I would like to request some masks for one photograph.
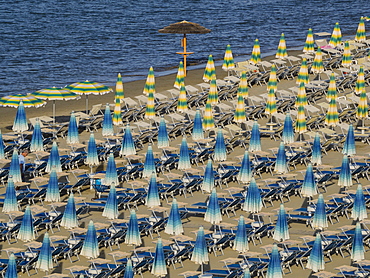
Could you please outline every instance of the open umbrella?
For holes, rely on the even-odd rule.
[[[362,120],[362,125],[364,125],[364,123],[363,119],[367,117],[369,108],[368,107],[367,97],[365,88],[362,88],[362,90],[360,94],[360,97],[358,105],[356,111],[356,117],[361,120]]]
[[[307,99],[306,91],[305,86],[305,85],[303,82],[299,84],[299,87],[297,96],[295,104],[296,108],[297,107],[300,105],[305,106],[308,104]]]
[[[46,272],[50,271],[53,267],[52,255],[50,239],[49,238],[49,234],[47,233],[45,233],[42,244],[41,248],[35,268],[42,270]]]
[[[201,189],[203,190],[201,191],[205,191],[209,193],[212,191],[215,185],[214,182],[215,178],[214,177],[214,173],[213,164],[211,159],[209,159],[206,166],[203,180]]]
[[[329,44],[331,47],[335,48],[339,45],[341,44],[342,36],[340,27],[338,22],[337,22],[334,27],[332,35],[330,39]]]
[[[316,236],[310,255],[307,262],[306,268],[310,268],[313,272],[317,272],[324,269],[325,267],[324,255],[323,252],[322,241],[320,233],[317,233]]]
[[[305,43],[303,50],[304,53],[314,53],[314,40],[312,30],[313,29],[309,28],[308,31]]]
[[[353,205],[351,216],[351,218],[352,218],[356,220],[361,221],[367,218],[367,210],[364,195],[363,191],[362,186],[361,184],[358,184],[354,200]]]
[[[99,251],[96,228],[95,229],[94,221],[90,220],[85,238],[83,244],[80,254],[90,259],[94,259],[98,257],[99,255]]]
[[[172,202],[170,213],[168,219],[164,232],[171,235],[179,235],[183,233],[183,228],[180,216],[177,201],[175,197]]]
[[[116,188],[114,183],[113,182],[110,186],[110,190],[108,196],[102,215],[103,216],[109,219],[117,219],[119,214],[118,210],[118,206]]]
[[[122,118],[121,107],[120,99],[119,98],[115,98],[115,104],[113,114],[112,121],[113,125],[118,126],[123,124]]]
[[[250,141],[249,144],[249,150],[250,152],[257,151],[261,151],[261,140],[259,128],[259,125],[257,121],[254,121],[252,128]]]
[[[272,121],[272,118],[273,114],[277,113],[276,98],[275,92],[274,89],[270,89],[267,98],[265,110],[265,114],[266,114],[270,115],[270,120],[268,121]]]
[[[343,54],[342,55],[342,66],[345,67],[350,67],[352,63],[351,51],[350,49],[349,42],[347,41],[345,41]]]
[[[227,45],[225,53],[223,62],[222,67],[223,70],[228,72],[228,73],[235,68],[235,65],[231,49],[230,45]]]
[[[76,211],[76,207],[73,193],[72,191],[68,199],[67,203],[60,225],[66,229],[72,229],[78,227],[78,223]]]
[[[352,247],[351,258],[354,262],[358,262],[361,261],[365,259],[365,251],[363,239],[362,231],[360,222],[357,222],[353,238]]]
[[[317,229],[322,230],[328,227],[328,224],[326,212],[324,198],[322,194],[319,194],[319,196],[317,202],[316,207],[312,221],[312,223],[311,225],[313,229]]]
[[[151,89],[148,93],[147,97],[147,101],[145,114],[145,118],[148,119],[153,119],[155,116],[155,106],[154,91],[152,90]]]
[[[266,278],[282,278],[283,276],[282,268],[281,264],[281,260],[277,245],[274,242],[272,249],[269,260],[266,276]]]
[[[5,147],[2,134],[1,129],[0,132],[0,159],[5,159],[5,155],[4,150],[5,152]],[[32,141],[31,144],[32,146]]]
[[[203,120],[203,128],[206,130],[213,129],[215,127],[213,115],[212,105],[208,102],[207,101],[205,108],[205,110]]]
[[[247,191],[244,204],[243,206],[243,210],[249,212],[254,213],[258,212],[262,209],[263,205],[261,196],[260,191],[258,187],[254,178],[252,177],[249,185]]]
[[[214,63],[213,56],[211,55],[209,55],[208,59],[204,73],[203,78],[204,81],[207,82],[211,81],[213,78],[216,79],[216,73]]]
[[[288,225],[287,220],[287,215],[283,204],[280,204],[280,207],[278,211],[278,216],[273,236],[273,239],[277,241],[284,241],[290,238],[289,235]]]
[[[156,207],[161,205],[159,196],[157,183],[156,178],[156,174],[154,173],[152,173],[149,183],[147,192],[146,201],[146,206],[150,208]]]
[[[123,137],[122,142],[120,153],[120,156],[126,156],[136,154],[136,151],[134,142],[130,127],[128,124],[125,129],[125,132]]]
[[[261,63],[261,54],[259,40],[257,39],[255,39],[253,48],[252,53],[251,60],[250,58],[250,63],[254,64],[254,65],[259,63],[260,61]]]
[[[157,147],[160,148],[168,147],[169,145],[169,139],[166,124],[165,120],[163,116],[161,116],[159,126],[158,132]]]
[[[184,83],[185,74],[184,73],[184,66],[182,61],[180,61],[178,70],[176,78],[174,85],[175,88],[180,89],[181,84]]]
[[[57,172],[62,172],[62,170],[59,153],[58,146],[56,142],[53,142],[48,161],[45,171],[49,174],[52,170],[54,166],[56,171]]]
[[[334,76],[334,72],[332,72],[330,76],[329,85],[327,92],[326,98],[329,103],[331,100],[332,99],[336,99],[338,95],[337,91],[335,75]]]
[[[315,165],[321,165],[322,163],[321,145],[320,141],[320,137],[318,133],[316,133],[314,139],[312,150],[312,152],[311,163]]]
[[[243,98],[247,98],[249,94],[248,91],[248,83],[246,73],[244,70],[241,74],[238,90],[238,94],[243,96]]]
[[[17,269],[16,259],[14,254],[12,253],[9,258],[8,262],[7,267],[4,278],[18,278]]]
[[[20,101],[19,105],[17,109],[16,115],[14,121],[12,129],[14,132],[21,133],[23,139],[23,135],[22,133],[27,130],[28,130],[28,125],[26,117],[25,109],[24,108],[23,101]]]
[[[145,157],[144,168],[142,173],[142,177],[147,178],[151,177],[151,176],[154,171],[155,174],[156,170],[154,158],[152,147],[149,143]]]
[[[204,233],[204,229],[203,226],[200,226],[197,233],[196,240],[192,254],[191,259],[194,262],[201,265],[201,271],[203,274],[203,264],[209,261],[209,259],[206,241]]]
[[[296,133],[298,133],[300,138],[303,136],[303,132],[304,134],[307,130],[306,122],[305,109],[303,105],[299,105],[298,107],[298,111],[295,125],[295,129]]]
[[[268,82],[267,87],[267,91],[270,91],[270,89],[273,89],[275,93],[277,90],[277,83],[276,68],[275,64],[272,64],[271,68]]]
[[[118,73],[116,84],[115,99],[118,99],[121,103],[124,98],[124,91],[122,79],[121,74],[122,73]]]
[[[128,257],[123,278],[134,278],[134,273],[132,264],[132,260],[129,258]]]
[[[277,52],[275,56],[276,58],[280,59],[284,59],[288,56],[287,51],[285,37],[283,32],[280,37],[280,39]]]
[[[279,147],[278,150],[277,156],[276,158],[274,171],[278,173],[283,173],[283,174],[288,172],[287,158],[285,150],[285,146],[283,142],[281,142]]]
[[[187,99],[186,90],[184,83],[183,82],[180,86],[180,93],[178,98],[177,109],[178,112],[183,113],[187,111],[188,109]]]
[[[356,154],[355,138],[354,133],[354,129],[352,124],[350,124],[348,130],[348,131],[345,142],[343,148],[342,153],[347,155],[350,156]]]
[[[125,244],[137,246],[140,246],[142,242],[141,240],[139,228],[136,214],[135,210],[131,210],[130,213],[130,217],[126,234],[125,239]]]
[[[216,161],[225,161],[227,158],[227,152],[222,128],[219,128],[217,132],[216,140],[214,148],[214,153],[213,160]]]
[[[78,127],[75,115],[73,111],[72,112],[70,116],[70,120],[69,123],[67,136],[66,140],[67,144],[78,144],[79,142],[79,138]],[[103,129],[104,131],[104,126]]]
[[[35,123],[31,141],[30,150],[32,152],[44,151],[43,144],[43,140],[42,135],[39,118],[36,118],[36,123]]]
[[[177,167],[178,170],[183,170],[191,168],[190,156],[187,141],[185,136],[184,136],[181,143],[180,150],[179,159]]]
[[[365,85],[364,70],[363,66],[360,66],[357,76],[355,91],[356,94],[359,95],[365,90]]]
[[[312,73],[317,73],[320,79],[320,72],[321,74],[324,70],[322,55],[322,52],[320,47],[319,47],[316,52],[313,63],[311,69]]]
[[[217,193],[215,188],[213,188],[209,199],[207,209],[204,218],[204,220],[214,225],[217,224],[218,224],[222,221],[222,217],[219,204],[218,199]]]
[[[251,181],[253,174],[252,176],[251,162],[249,156],[249,152],[247,151],[245,151],[242,162],[239,172],[237,176],[237,180],[242,183],[248,183]]]
[[[233,250],[235,250],[241,253],[245,252],[249,250],[247,232],[244,218],[245,217],[241,215],[238,221],[238,225],[234,242],[233,246]]]
[[[208,94],[207,102],[211,104],[212,105],[216,105],[218,102],[218,94],[216,81],[216,77],[214,76],[213,76],[210,81],[210,88]]]
[[[55,167],[53,167],[51,171],[49,180],[48,182],[47,189],[45,197],[45,201],[48,202],[59,202],[60,200],[60,195],[58,182],[58,178],[57,173]]]
[[[303,183],[302,184],[301,191],[301,195],[304,197],[312,197],[317,194],[318,194],[318,191],[314,176],[313,167],[311,163],[309,163],[307,167]]]
[[[119,183],[116,165],[113,153],[111,152],[109,155],[108,160],[105,177],[104,176],[103,183],[105,185],[109,185],[113,184],[118,187]]]
[[[234,122],[239,123],[241,123],[246,122],[246,118],[245,107],[244,97],[238,92],[237,104],[236,107],[234,115]]]
[[[103,121],[102,126],[102,135],[105,136],[112,136],[114,133],[113,126],[113,122],[110,107],[111,106],[107,103],[105,108]]]
[[[162,239],[160,238],[159,237],[156,246],[156,248],[153,262],[151,272],[154,275],[159,277],[166,276],[167,274],[166,262],[165,260],[163,248]]]
[[[196,109],[196,114],[195,114],[193,127],[192,134],[192,139],[195,141],[204,139],[204,135],[203,128],[202,117],[199,108]]]
[[[88,145],[87,155],[86,160],[86,164],[90,166],[92,173],[92,167],[96,165],[99,165],[99,161],[98,156],[96,144],[94,135],[95,134],[91,133],[89,138]]]
[[[10,95],[0,98],[0,106],[18,108],[21,102],[23,103],[24,108],[36,107],[37,108],[42,106],[46,104],[47,103],[43,100],[39,99],[29,94],[25,95],[26,94],[13,94],[15,95]]]
[[[349,163],[349,159],[347,155],[344,155],[342,161],[342,163],[339,175],[338,184],[340,186],[348,187],[353,185],[352,177]]]
[[[15,211],[19,211],[18,203],[17,202],[16,191],[14,186],[14,182],[11,176],[8,179],[5,196],[2,212],[6,213],[8,212]]]
[[[365,18],[361,17],[358,26],[356,34],[355,39],[356,42],[360,42],[360,43],[365,41],[366,39],[366,35],[364,19]]]
[[[35,239],[35,233],[33,223],[33,219],[30,207],[28,205],[25,210],[20,228],[18,233],[17,238],[25,242],[31,241]]]
[[[294,137],[293,122],[289,112],[287,112],[285,116],[284,125],[281,139],[284,144],[289,144],[294,142]]]
[[[300,85],[303,82],[305,85],[309,83],[309,76],[307,63],[307,59],[303,57],[300,69],[298,73],[297,80],[296,79],[296,84]]]
[[[80,82],[74,83],[65,87],[68,89],[73,93],[80,95],[85,95],[86,97],[86,113],[88,113],[88,95],[92,94],[97,95],[101,95],[106,94],[112,92],[112,89],[100,83],[95,82],[91,82],[87,80],[83,82]]]
[[[15,149],[14,148],[10,164],[9,174],[9,178],[11,177],[13,182],[17,183],[18,182],[22,182],[22,178],[20,168],[18,151]]]

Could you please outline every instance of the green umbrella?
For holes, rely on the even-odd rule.
[[[314,50],[314,40],[313,35],[311,27],[308,31],[306,40],[303,50],[303,52],[308,53],[312,53],[316,52]]]
[[[330,41],[329,40],[329,45],[334,48],[341,44],[342,37],[341,30],[338,22],[337,22],[334,27],[332,35]]]
[[[358,95],[360,95],[361,94],[363,89],[365,89],[365,82],[364,71],[363,66],[360,66],[359,73],[358,71],[356,85],[355,89],[355,93]]]
[[[359,22],[355,38],[355,41],[360,42],[364,42],[366,39],[366,35],[364,19],[365,18],[361,17],[360,22]]]
[[[320,78],[320,72],[321,74],[324,70],[322,55],[322,53],[321,48],[318,48],[316,52],[316,54],[312,65],[311,70],[313,73],[317,73],[319,76]]]
[[[0,98],[0,106],[17,108],[20,104],[20,102],[23,102],[23,106],[26,108],[33,107],[39,107],[44,105],[47,103],[43,100],[39,99],[32,95],[28,94],[29,95],[20,94],[16,94],[14,95],[10,95]]]
[[[275,93],[277,90],[277,84],[276,67],[274,63],[271,67],[270,75],[269,78],[267,86],[267,90],[270,91],[270,89],[273,89]]]
[[[252,52],[252,56],[250,60],[250,63],[255,64],[259,64],[257,63],[261,62],[261,56],[259,40],[257,38],[254,43],[253,49]]]
[[[331,99],[334,98],[336,99],[338,95],[336,85],[335,75],[333,71],[330,76],[329,86],[327,92],[327,94],[326,98],[329,103]]]
[[[345,67],[350,67],[350,66],[352,62],[351,52],[350,48],[349,43],[348,41],[345,41],[343,54],[342,55],[342,66]]]
[[[337,106],[336,101],[336,99],[332,98],[330,101],[328,110],[326,116],[325,120],[325,124],[329,126],[335,126],[339,123]]]
[[[222,69],[228,72],[236,67],[235,66],[235,65],[231,49],[230,45],[227,45],[226,51],[225,52],[224,59],[222,67]]]
[[[302,62],[298,75],[296,83],[297,84],[299,85],[300,84],[303,82],[305,85],[309,83],[309,76],[307,63],[307,59],[305,58],[303,58]]]
[[[147,77],[143,92],[144,95],[148,96],[150,91],[153,91],[153,94],[155,94],[155,77],[153,67],[150,67]]]
[[[119,99],[121,103],[124,98],[124,92],[122,78],[120,73],[118,73],[116,84],[116,86],[115,99]]]
[[[275,57],[279,59],[284,59],[288,56],[287,51],[285,38],[284,33],[282,33],[280,39],[278,47],[278,50]]]
[[[297,97],[295,105],[297,108],[300,105],[306,106],[308,104],[307,102],[307,98],[305,86],[303,82],[299,85],[299,87]]]
[[[175,88],[180,89],[181,84],[184,82],[185,75],[184,72],[184,66],[182,61],[180,61],[178,70],[176,78],[174,85]]]
[[[238,93],[242,95],[244,99],[248,97],[248,85],[247,80],[246,73],[244,70],[241,75],[238,89]]]
[[[216,74],[214,62],[213,57],[212,55],[209,55],[208,59],[204,73],[203,78],[204,81],[207,82],[211,81],[213,78],[216,79]]]

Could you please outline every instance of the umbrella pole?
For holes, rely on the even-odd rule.
[[[88,95],[86,95],[86,114],[88,114]]]
[[[55,100],[53,100],[53,123],[55,126]]]

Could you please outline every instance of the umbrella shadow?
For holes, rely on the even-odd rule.
[[[57,265],[52,272],[53,273],[62,273],[63,269],[64,269],[63,267],[63,263],[62,261],[58,261],[58,264]]]

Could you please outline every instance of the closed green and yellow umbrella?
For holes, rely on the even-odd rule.
[[[308,104],[307,101],[307,96],[305,86],[303,82],[299,85],[299,87],[298,92],[295,105],[297,107],[299,107],[299,105],[303,105],[304,106]]]
[[[311,69],[312,72],[315,73],[319,74],[323,72],[324,70],[322,55],[322,53],[321,48],[318,48],[316,52],[315,56]]]
[[[365,89],[365,82],[364,71],[363,66],[360,66],[359,72],[358,72],[356,84],[355,91],[356,94],[359,95],[362,93],[363,89]]]
[[[184,78],[185,78],[183,62],[181,61],[180,61],[178,70],[176,78],[174,85],[175,88],[180,89],[181,84],[184,82]]]
[[[270,89],[273,89],[275,93],[277,90],[277,84],[276,67],[274,63],[271,67],[271,69],[269,79],[267,86],[267,90],[270,91]]]
[[[259,63],[260,61],[261,63],[261,54],[259,41],[257,38],[254,43],[253,49],[252,51],[252,55],[250,61],[250,63],[254,64],[254,65]]]
[[[209,102],[207,102],[205,108],[205,110],[203,120],[203,128],[206,130],[213,129],[215,127],[213,115],[212,106]]]
[[[304,53],[314,53],[314,41],[312,29],[310,28],[308,31],[305,43],[303,50]]]
[[[186,112],[188,110],[187,99],[186,90],[183,82],[180,87],[180,93],[178,98],[177,109],[178,112]]]
[[[365,88],[363,88],[361,94],[360,93],[360,98],[358,106],[356,112],[356,116],[358,119],[362,119],[367,117],[368,115],[368,105],[366,92]]]
[[[329,126],[335,126],[339,123],[338,112],[337,108],[336,99],[332,98],[330,101],[328,110],[326,114],[325,120],[325,124]]]
[[[245,122],[246,120],[245,108],[245,104],[243,96],[240,94],[238,94],[237,103],[234,115],[234,122],[239,123]]]
[[[271,116],[275,113],[277,112],[276,102],[276,98],[274,89],[270,89],[268,94],[267,99],[265,110],[265,114],[269,114]]]
[[[305,110],[303,105],[299,105],[298,107],[297,118],[295,124],[295,129],[296,133],[301,134],[305,133],[307,131],[306,120],[305,114]]]
[[[329,45],[334,48],[341,44],[342,36],[340,27],[338,22],[337,22],[334,27],[332,35],[329,42]]]
[[[18,105],[19,107],[21,101],[23,102],[23,106],[26,108],[33,107],[40,107],[46,104],[47,103],[43,100],[39,99],[32,95],[28,94],[29,95],[20,94],[16,94],[14,95],[10,95],[0,98],[0,106],[18,108]]]
[[[120,73],[118,73],[116,84],[116,87],[115,98],[118,98],[121,103],[124,98],[124,90],[123,85],[122,78]]]
[[[359,22],[355,38],[355,41],[360,42],[364,42],[366,39],[366,35],[364,19],[365,18],[361,17],[360,22]]]
[[[275,57],[279,59],[284,59],[288,56],[287,51],[285,38],[284,33],[282,33],[280,39],[278,47],[278,50]]]
[[[224,59],[223,63],[222,68],[224,71],[229,71],[235,68],[235,65],[231,49],[230,45],[227,45],[226,51],[225,52]]]
[[[247,98],[249,94],[248,91],[248,85],[247,81],[246,72],[243,71],[241,75],[238,89],[238,93],[244,97],[242,98]]]
[[[123,124],[121,112],[121,102],[119,98],[115,98],[115,105],[113,113],[112,122],[112,123],[117,126]]]
[[[209,89],[207,102],[208,102],[212,105],[216,105],[218,102],[218,92],[217,87],[216,80],[217,79],[213,78],[210,83],[210,89]]]
[[[303,82],[306,86],[309,82],[309,76],[307,63],[307,59],[305,58],[303,58],[302,62],[298,75],[297,79],[296,84],[301,84]]]
[[[329,86],[328,87],[327,94],[326,98],[329,103],[332,98],[336,99],[338,95],[337,90],[335,76],[334,72],[332,72],[330,76]]]
[[[209,55],[205,70],[204,72],[203,79],[206,82],[208,82],[212,80],[212,78],[216,79],[216,74],[214,62],[213,57],[212,55]]]
[[[345,67],[350,67],[350,66],[352,62],[351,52],[350,48],[349,43],[348,41],[345,41],[343,54],[342,55],[342,66]]]
[[[143,92],[144,95],[148,96],[150,91],[153,91],[153,96],[155,93],[155,77],[153,67],[150,67],[147,77]]]
[[[155,102],[154,97],[153,90],[150,90],[147,98],[147,102],[145,114],[145,118],[148,119],[153,119],[155,116]]]

